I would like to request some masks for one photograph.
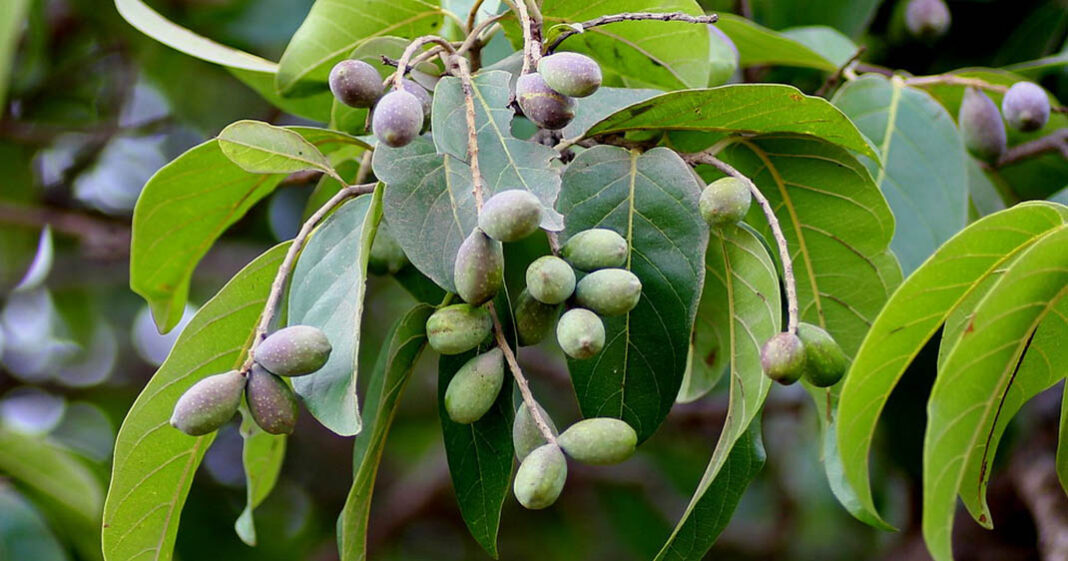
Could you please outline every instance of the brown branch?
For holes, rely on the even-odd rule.
[[[473,187],[472,187],[476,205],[476,209],[480,212],[483,204],[483,180],[479,165],[479,158],[477,140],[477,126],[470,69],[467,60],[460,56],[456,56],[451,59],[458,71],[464,96],[466,125],[468,130],[467,151],[469,157],[471,170]]]
[[[1026,143],[1018,145],[1010,149],[998,160],[996,167],[1001,167],[1015,163],[1022,160],[1039,156],[1049,152],[1060,152],[1063,158],[1068,159],[1068,128],[1061,128],[1048,135]]]
[[[547,46],[546,51],[549,55],[566,39],[576,34],[583,33],[589,28],[626,21],[651,21],[680,22],[696,24],[712,24],[718,21],[718,16],[714,14],[701,16],[694,16],[681,12],[660,13],[637,12],[633,13],[623,13],[595,18],[581,23],[569,24],[570,29],[564,31]]]
[[[523,47],[523,62],[520,75],[524,75],[530,72],[532,66],[536,66],[537,61],[536,57],[540,57],[541,47],[539,41],[534,37],[535,31],[535,23],[530,16],[526,0],[514,0],[513,6],[517,12],[522,30],[524,42]]]
[[[826,81],[815,91],[814,95],[823,97],[822,96],[839,82],[842,76],[851,65],[859,60],[859,59],[866,51],[868,47],[861,45],[853,55],[832,74],[828,77]]]
[[[532,394],[527,380],[517,362],[516,358],[507,341],[500,321],[494,306],[491,302],[487,304],[494,326],[494,337],[503,354],[523,399],[532,418],[546,442],[556,444],[556,439],[547,422],[543,417],[535,399]]]
[[[393,87],[397,89],[401,88],[402,81],[403,77],[414,64],[412,58],[418,49],[428,44],[435,44],[440,49],[450,53],[454,53],[455,49],[453,45],[444,38],[434,35],[427,35],[415,39],[408,45],[398,63],[396,72],[392,75]],[[427,55],[427,53],[423,53],[419,56]]]

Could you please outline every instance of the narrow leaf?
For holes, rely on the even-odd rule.
[[[30,0],[10,0],[0,17],[0,107],[6,107],[6,97],[8,85],[10,78],[12,65],[21,32],[25,14],[30,4]]]
[[[235,523],[235,531],[243,542],[250,546],[255,546],[257,542],[253,513],[254,509],[265,500],[274,487],[280,473],[285,455],[287,437],[283,435],[273,435],[265,432],[257,426],[247,411],[242,410],[242,421],[240,432],[243,439],[243,452],[242,456],[246,485],[246,506]]]
[[[242,120],[227,126],[218,136],[219,145],[223,153],[232,161],[247,172],[264,174],[291,173],[310,169],[328,172],[334,171],[328,160],[313,144],[297,133],[286,129],[258,121]]]
[[[830,72],[836,70],[838,65],[807,46],[796,40],[775,32],[740,16],[720,12],[716,26],[727,35],[738,48],[741,66],[777,65],[813,68]]]

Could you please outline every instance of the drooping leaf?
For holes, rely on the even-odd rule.
[[[727,35],[738,48],[741,66],[778,65],[811,68],[830,72],[838,69],[836,64],[797,40],[787,37],[739,16],[719,12],[719,20],[715,26]]]
[[[368,258],[374,234],[381,216],[382,190],[377,188],[373,194],[361,196],[344,204],[324,221],[303,250],[294,270],[289,292],[288,319],[290,325],[311,325],[322,329],[330,341],[332,349],[328,362],[313,375],[293,378],[294,387],[313,416],[329,429],[340,435],[349,436],[359,433],[361,424],[356,394],[357,380],[357,364]]]
[[[6,97],[8,84],[11,74],[11,68],[22,27],[24,15],[30,4],[30,0],[11,0],[0,16],[0,107],[6,107]]]
[[[897,227],[891,246],[900,260],[905,273],[910,273],[941,245],[965,225],[967,218],[968,177],[965,165],[967,155],[953,119],[939,103],[923,91],[905,86],[900,77],[889,80],[879,75],[868,75],[844,85],[832,100],[867,137],[878,143],[883,162],[881,167],[876,161],[862,158],[894,211]]]
[[[782,31],[782,36],[792,39],[808,47],[829,61],[837,67],[842,67],[856,54],[858,47],[854,42],[837,30],[830,27],[816,25],[790,28]]]
[[[561,130],[562,138],[578,138],[583,136],[591,127],[608,117],[627,107],[646,100],[662,93],[661,90],[616,88],[602,86],[590,96],[575,99],[575,118]]]
[[[807,96],[792,86],[773,84],[740,84],[708,89],[698,89],[666,93],[629,106],[600,121],[586,132],[586,136],[591,136],[639,130],[670,130],[720,133],[724,137],[731,133],[796,133],[816,136],[835,144],[877,158],[877,152],[841,111],[822,98]]]
[[[911,361],[959,303],[966,298],[977,282],[992,274],[1005,262],[1054,229],[1068,223],[1068,212],[1051,203],[1025,203],[979,220],[952,238],[908,278],[892,296],[864,339],[843,385],[838,413],[841,425],[837,439],[837,448],[843,452],[843,477],[857,492],[864,512],[876,517],[868,476],[868,454],[878,418],[892,390]]]
[[[952,560],[950,536],[958,492],[985,495],[984,474],[971,482],[965,480],[969,455],[993,453],[985,447],[1008,399],[1010,410],[1019,406],[1016,402],[1052,383],[1047,380],[1049,369],[1036,368],[1024,371],[1022,362],[1043,322],[1068,292],[1068,227],[1058,227],[1026,248],[977,307],[967,329],[948,356],[937,377],[928,402],[928,422],[925,436],[923,530],[929,551],[937,561]],[[992,457],[988,456],[980,464],[980,470],[987,470]],[[979,502],[984,499],[980,496],[970,500]]]
[[[674,151],[659,147],[642,154],[609,146],[597,146],[579,154],[566,170],[558,208],[569,218],[560,243],[583,230],[596,227],[612,229],[627,239],[630,249],[626,265],[643,283],[641,298],[636,308],[624,316],[605,318],[606,345],[599,355],[586,361],[569,360],[570,373],[584,416],[611,416],[623,419],[635,429],[641,441],[652,435],[674,403],[687,366],[688,348],[704,274],[704,252],[707,242],[707,228],[696,209],[700,186],[689,168]]]
[[[372,495],[381,457],[394,415],[417,360],[426,345],[425,324],[434,308],[426,305],[418,305],[410,310],[394,325],[386,339],[389,343],[380,354],[368,384],[363,405],[364,429],[355,439],[353,457],[354,479],[338,522],[338,541],[341,561],[363,561],[366,557],[366,541]]]
[[[262,503],[273,489],[277,481],[285,455],[287,437],[283,435],[274,435],[267,433],[258,427],[247,411],[242,410],[242,421],[240,432],[243,439],[243,448],[242,459],[246,484],[246,506],[235,523],[235,531],[243,542],[250,546],[256,546],[257,538],[254,520],[254,509]]]
[[[249,120],[244,120],[233,123],[222,130],[218,136],[218,142],[222,151],[229,159],[247,172],[261,174],[286,174],[304,170],[333,171],[330,163],[315,145],[296,132],[262,122]]]
[[[127,414],[117,436],[110,485],[103,512],[103,551],[106,561],[130,561],[150,555],[155,561],[171,560],[181,511],[197,468],[214,435],[191,437],[171,427],[168,421],[175,403],[182,393],[202,378],[237,367],[243,360],[272,282],[288,246],[281,244],[262,255],[247,266],[202,307],[182,332],[167,359],[144,389]]]
[[[363,41],[373,37],[385,36],[416,37],[433,33],[442,25],[442,11],[437,0],[365,0],[355,3],[344,0],[317,0],[304,21],[293,36],[280,60],[275,87],[285,96],[302,96],[326,89],[329,70]]]
[[[496,192],[508,189],[522,189],[534,193],[543,204],[542,227],[551,230],[560,230],[563,226],[563,217],[553,209],[561,185],[559,173],[551,167],[550,162],[559,155],[551,147],[513,137],[511,133],[513,110],[508,107],[511,92],[509,84],[511,74],[504,71],[484,71],[472,79],[472,95],[475,108],[480,173],[484,179],[485,198]],[[432,117],[434,143],[439,153],[445,154],[467,163],[468,129],[465,113],[465,104],[460,79],[453,77],[447,77],[440,80],[435,90]]]

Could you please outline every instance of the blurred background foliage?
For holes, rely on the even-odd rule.
[[[14,29],[0,29],[0,73],[8,77],[6,99],[0,86],[0,519],[0,561],[98,560],[98,509],[117,425],[178,334],[158,335],[142,302],[126,288],[130,214],[140,189],[157,168],[234,120],[249,118],[284,124],[303,122],[272,107],[225,70],[165,48],[127,25],[107,0],[5,0],[3,9],[16,13]],[[918,360],[889,405],[874,462],[883,511],[904,531],[882,534],[852,519],[833,499],[819,462],[816,419],[799,387],[773,389],[763,428],[770,460],[709,557],[724,560],[784,560],[927,559],[918,535],[919,473],[926,387],[932,382],[935,350]],[[559,504],[548,511],[523,512],[511,501],[506,507],[501,539],[503,559],[619,560],[652,558],[701,475],[726,412],[726,395],[721,393],[678,407],[633,461],[609,469],[587,470],[578,465]],[[775,30],[812,25],[830,25],[867,48],[863,61],[916,74],[931,74],[969,66],[1013,67],[1068,100],[1065,40],[1068,18],[1066,0],[950,0],[953,22],[949,35],[934,43],[914,42],[902,31],[903,2],[891,0],[703,0],[706,10],[742,13]],[[244,505],[241,441],[236,424],[223,430],[209,452],[182,516],[176,554],[179,559],[329,560],[336,558],[334,526],[351,478],[351,441],[330,435],[305,415],[290,445],[279,487],[257,511],[260,546],[245,547],[230,529]],[[423,359],[391,433],[372,512],[370,550],[372,559],[484,559],[454,506],[437,420],[432,360]],[[1030,447],[1053,448],[1058,397],[1043,395],[1029,406],[1009,430],[990,488],[991,504],[1002,526],[989,533],[958,516],[958,559],[1037,559],[1034,512],[1020,483]],[[276,60],[309,8],[312,0],[166,0],[151,3],[169,18],[210,38]],[[199,266],[190,301],[203,302],[252,257],[295,232],[314,181],[296,179],[236,225]],[[577,417],[577,409],[554,410],[553,405],[574,403],[561,358],[546,348],[524,354],[537,392],[561,395],[545,402],[559,421]],[[1065,186],[1063,166],[1052,156],[1009,170],[1018,198],[1046,198]],[[366,325],[385,326],[412,300],[394,281],[378,277],[370,282]],[[793,83],[811,94],[826,76],[815,70],[749,68],[734,79]],[[385,333],[368,328],[361,363],[373,364]],[[1047,56],[1052,64],[1026,64]]]

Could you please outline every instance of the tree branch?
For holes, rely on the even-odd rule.
[[[397,70],[392,77],[393,85],[394,88],[401,88],[403,76],[407,73],[412,64],[412,58],[418,49],[430,43],[436,44],[440,49],[450,53],[456,53],[452,44],[444,38],[434,35],[426,35],[413,40],[407,47],[397,65]],[[433,56],[429,54],[428,59]],[[424,53],[420,56],[428,54]]]
[[[827,79],[813,94],[817,96],[822,96],[839,82],[842,76],[866,52],[868,47],[861,45],[853,55],[831,75]]]
[[[459,73],[465,104],[465,115],[468,132],[467,151],[469,157],[472,176],[473,190],[477,212],[481,211],[483,203],[483,179],[480,171],[477,138],[477,126],[475,108],[473,98],[473,89],[468,61],[461,56],[454,56],[452,60]]]
[[[1061,128],[1046,136],[1011,148],[996,162],[996,167],[1001,167],[1015,163],[1021,160],[1039,156],[1048,152],[1060,152],[1063,158],[1068,159],[1068,128]]]
[[[504,331],[493,303],[491,302],[487,304],[494,326],[494,334],[497,344],[501,349],[511,372],[520,391],[523,400],[533,420],[546,442],[556,444],[556,438],[543,416],[533,396],[528,383],[505,337]]]
[[[584,33],[587,29],[598,26],[627,21],[647,21],[682,22],[696,24],[712,24],[718,21],[718,16],[714,14],[701,16],[693,16],[682,12],[660,13],[638,12],[634,13],[623,13],[595,18],[581,23],[569,24],[570,29],[564,31],[549,44],[546,49],[547,54],[551,54],[566,39],[576,34]]]
[[[968,86],[1000,93],[1004,93],[1008,91],[1008,87],[1000,85],[995,85],[980,79],[964,77],[952,75],[935,75],[928,76],[908,78],[904,80],[905,84],[911,86],[943,85]]]

